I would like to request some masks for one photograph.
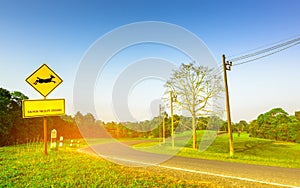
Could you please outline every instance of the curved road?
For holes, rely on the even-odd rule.
[[[174,171],[179,171],[183,172],[208,176],[213,176],[231,182],[243,182],[247,184],[255,183],[267,186],[292,187],[300,187],[300,169],[254,165],[219,161],[198,159],[173,156],[149,153],[135,150],[127,146],[136,143],[134,142],[128,142],[126,143],[110,143],[97,145],[79,150],[83,152],[93,153],[93,154],[124,165],[131,166],[152,166]]]

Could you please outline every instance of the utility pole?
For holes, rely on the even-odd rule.
[[[159,113],[162,120],[162,124],[163,122],[162,127],[162,135],[161,133],[162,139],[162,143],[165,143],[165,118],[164,107],[161,106],[161,103],[159,106]]]
[[[166,139],[165,132],[165,113],[163,113],[163,143],[167,142],[164,140]]]
[[[232,134],[231,117],[230,112],[229,95],[228,89],[227,76],[227,70],[229,71],[231,70],[232,62],[226,61],[225,55],[223,53],[222,60],[223,64],[224,78],[225,89],[226,99],[226,103],[227,119],[228,129],[229,143],[230,153],[230,157],[233,157],[234,153],[233,140]]]
[[[159,143],[161,143],[163,139],[162,136],[163,138],[162,134],[162,130],[160,126],[161,125],[161,121],[159,121],[159,127],[158,125],[159,135]],[[162,120],[162,107],[160,103],[159,106],[159,119]]]
[[[170,91],[170,107],[171,121],[171,130],[172,144],[172,149],[174,149],[174,144],[175,146],[174,141],[174,127],[173,112],[173,93],[174,92]]]

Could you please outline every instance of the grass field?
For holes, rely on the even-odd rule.
[[[77,148],[71,148],[67,145],[55,151],[49,150],[48,156],[43,155],[43,143],[28,143],[28,144],[4,147],[0,147],[0,187],[215,187],[215,183],[204,181],[188,181],[176,177],[153,171],[149,171],[145,168],[137,168],[121,166],[100,158],[77,152]],[[284,142],[279,142],[270,140],[254,138],[249,138],[247,134],[243,134],[239,137],[234,134],[235,158],[229,158],[228,149],[228,138],[226,134],[218,136],[207,150],[203,152],[196,150],[190,149],[191,144],[190,140],[187,144],[180,138],[188,137],[188,133],[176,135],[175,147],[186,145],[176,154],[180,156],[227,161],[256,164],[300,168],[300,144]],[[166,154],[174,152],[171,147],[170,143],[164,145],[157,142],[152,142],[135,145],[134,148],[145,151]],[[95,144],[111,142],[111,139],[90,139],[87,143]],[[88,145],[82,140],[80,140],[81,148]],[[199,141],[204,132],[199,131]],[[124,139],[121,141],[128,141],[128,139]]]
[[[194,181],[187,181],[155,172],[148,171],[143,168],[133,168],[122,166],[106,161],[103,159],[85,154],[79,153],[76,148],[65,147],[56,151],[49,151],[48,156],[44,156],[43,151],[43,143],[31,143],[29,144],[5,147],[0,147],[0,187],[215,187],[212,183],[208,182]]]
[[[175,149],[181,150],[175,155],[180,156],[198,158],[205,159],[218,160],[234,162],[239,162],[243,163],[265,165],[287,167],[296,168],[300,168],[300,144],[262,139],[249,137],[247,133],[242,133],[239,138],[237,134],[233,134],[234,138],[234,142],[235,154],[233,158],[229,158],[229,153],[228,138],[227,134],[219,135],[210,146],[203,153],[198,150],[191,149],[191,139],[187,144],[179,138],[185,137],[189,134],[185,132],[185,133],[176,135],[175,144]],[[134,148],[140,150],[157,153],[168,154],[173,153],[174,151],[169,143],[163,144],[154,143],[146,143],[135,145]],[[198,140],[201,140],[204,131],[200,131],[196,134],[198,135]]]

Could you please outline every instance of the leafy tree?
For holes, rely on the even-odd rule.
[[[283,110],[284,109],[278,108],[274,108],[268,112],[259,116],[257,120],[259,127],[259,129],[263,130],[259,136],[264,138],[273,139],[277,140],[278,139],[277,136],[278,136],[277,132],[280,131],[279,128],[281,123],[287,123],[289,120],[288,113]]]
[[[0,146],[4,145],[9,135],[10,130],[13,124],[13,118],[11,114],[12,110],[11,98],[11,94],[6,89],[0,88]]]
[[[18,107],[20,110],[22,106],[22,101],[26,99],[28,99],[28,97],[22,93],[18,91],[15,91],[11,92],[11,101],[15,103]]]
[[[208,124],[209,118],[205,117],[199,117],[197,123],[197,125],[198,129],[203,130],[205,130],[207,128]]]
[[[182,64],[178,70],[174,70],[170,78],[165,85],[167,92],[171,92],[171,91],[177,95],[177,102],[183,109],[188,111],[191,115],[192,119],[193,143],[193,148],[196,149],[197,148],[196,143],[196,118],[205,116],[209,115],[211,111],[210,108],[212,104],[212,99],[219,96],[222,91],[221,82],[220,84],[221,79],[219,76],[213,75],[213,71],[207,67],[197,65],[193,62],[188,64]]]
[[[300,111],[296,111],[295,113],[295,117],[300,123]]]
[[[225,121],[223,121],[220,117],[216,116],[211,116],[207,118],[207,122],[206,129],[212,130],[216,130],[221,129],[221,130],[225,128],[226,131],[227,126],[225,126],[225,124],[227,125]],[[221,126],[221,127],[218,126],[222,125]]]
[[[35,120],[23,119],[22,116],[22,100],[27,99],[29,98],[22,93],[18,91],[9,92],[6,89],[0,88],[0,130],[1,138],[0,145],[8,144],[10,143],[14,143],[17,139],[20,143],[24,142],[29,139],[28,135],[33,133],[34,131],[35,133],[35,127],[32,127],[33,131],[29,130],[27,126],[23,126],[33,122]]]
[[[100,137],[105,138],[110,136],[107,134],[106,133],[105,128],[101,122],[97,122],[93,114],[89,113],[83,115],[79,112],[78,111],[75,115],[76,123],[78,128],[79,128],[81,135],[87,138],[96,138]],[[119,130],[115,129],[118,127],[114,127],[113,130],[115,135],[117,130],[118,132]]]
[[[60,116],[62,120],[64,120],[66,122],[71,123],[75,123],[75,120],[72,116],[68,115],[64,115]]]
[[[11,95],[11,102],[12,110],[9,114],[14,117],[13,120],[13,125],[10,131],[9,142],[14,142],[17,140],[22,143],[26,141],[31,138],[33,133],[37,134],[38,130],[36,130],[36,127],[32,127],[31,124],[35,124],[36,120],[37,119],[23,119],[22,116],[22,101],[26,99],[28,99],[28,97],[22,93],[18,91],[14,91],[10,93]]]
[[[80,126],[84,124],[84,117],[81,113],[81,112],[78,111],[75,115],[74,117],[77,124],[78,125]]]
[[[116,137],[116,131],[117,127],[116,123],[112,121],[113,122],[110,122],[106,123],[105,128],[109,133],[112,137]]]
[[[248,132],[250,137],[259,137],[257,136],[258,134],[258,125],[257,120],[254,120],[250,122],[248,128]]]
[[[300,123],[296,117],[292,116],[290,116],[290,121],[287,125],[288,129],[287,130],[287,141],[290,141],[300,143]]]
[[[96,121],[95,117],[90,113],[88,113],[83,117],[84,119],[84,124],[88,126],[92,126],[95,125]]]
[[[192,119],[191,117],[179,116],[178,116],[178,125],[176,129],[176,131],[181,132],[187,130],[191,130]],[[197,127],[199,127],[199,121],[197,121]],[[173,124],[176,124],[177,123],[175,120],[176,123]],[[174,117],[176,116],[175,114]]]
[[[247,129],[248,124],[245,120],[241,120],[241,121],[238,122],[240,123],[235,124],[235,129],[237,129],[237,131],[241,131],[241,132],[245,131],[246,127]]]
[[[296,142],[300,142],[300,123],[297,118],[296,116],[289,116],[289,114],[282,109],[280,108],[275,108],[265,113],[258,116],[257,120],[250,122],[248,130],[251,136],[255,137],[271,139]]]

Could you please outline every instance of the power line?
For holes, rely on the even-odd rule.
[[[268,48],[255,52],[245,55],[235,58],[228,60],[232,62],[240,61],[246,59],[248,59],[252,57],[267,53],[275,50],[281,48],[286,49],[296,45],[299,44],[300,38],[300,37],[293,39]],[[270,53],[270,54],[262,56],[263,57],[265,57],[273,54],[275,53]],[[280,51],[284,51],[282,50],[277,50],[276,53]],[[284,47],[290,45],[292,46],[288,46],[290,47],[282,48]],[[293,45],[290,44],[296,43]],[[251,61],[253,60],[248,60]]]
[[[214,79],[223,74],[223,70],[222,66],[220,66],[214,69],[210,72],[210,76],[208,76],[212,79]]]
[[[260,50],[255,52],[240,56],[240,57],[233,58],[227,61],[228,62],[238,62],[242,60],[246,60],[244,61],[239,63],[235,63],[230,66],[237,66],[261,59],[267,57],[285,50],[297,45],[300,44],[300,38],[298,34],[296,38],[286,41],[281,41],[281,43],[274,43],[278,45],[276,45]],[[223,72],[223,66],[221,65],[217,66],[215,66],[212,71],[211,70],[212,75],[218,76],[219,75]],[[253,59],[249,59],[252,58],[253,56]]]
[[[249,50],[233,55],[231,55],[226,58],[231,59],[232,59],[236,57],[238,57],[242,55],[247,54],[267,48],[271,46],[276,46],[274,45],[280,44],[286,41],[292,40],[296,38],[300,37],[299,33],[298,35],[292,36],[288,38],[272,43],[264,45],[261,46],[253,49]]]
[[[298,43],[295,43],[291,45],[284,48],[280,49],[276,51],[274,51],[270,53],[256,58],[242,62],[235,64],[231,65],[233,66],[237,66],[248,63],[254,61],[255,61],[262,58],[272,55],[285,50],[297,45],[300,44],[300,42],[296,42]]]
[[[223,70],[222,67],[222,65],[218,66],[217,68],[213,69],[211,73],[213,74],[217,74]]]

